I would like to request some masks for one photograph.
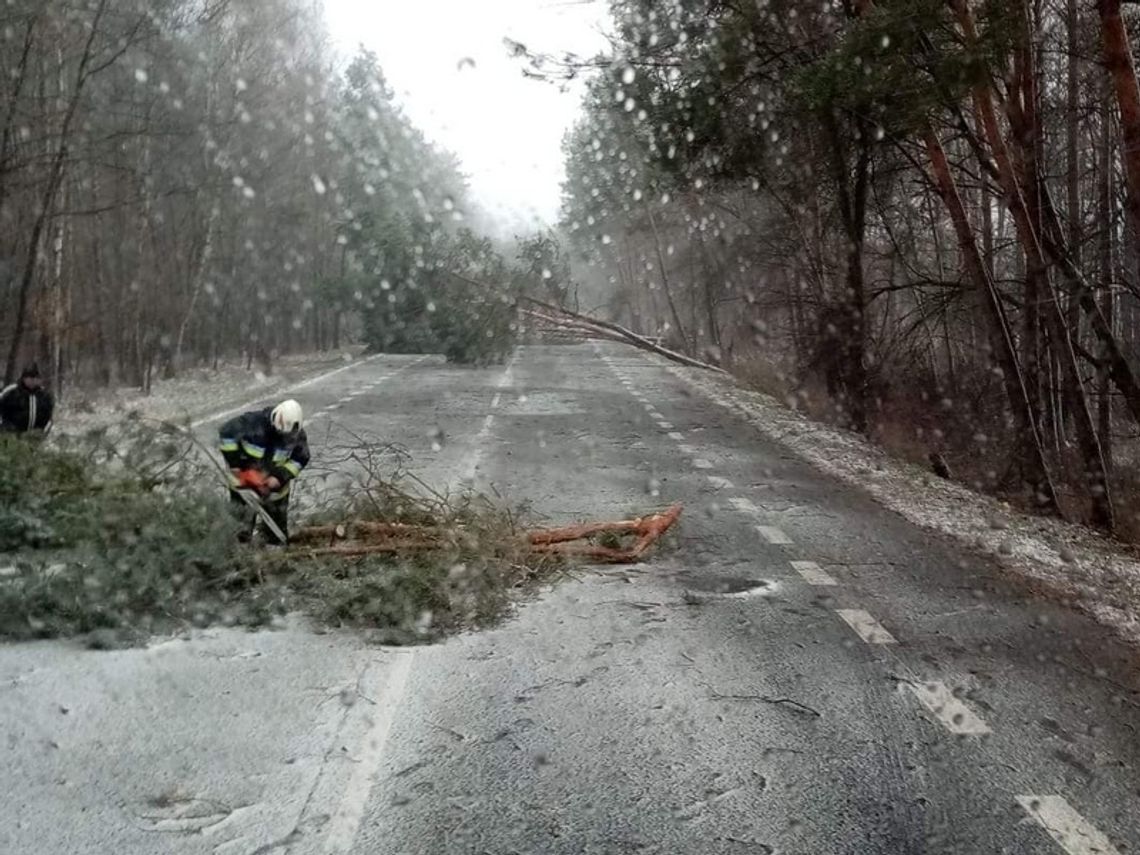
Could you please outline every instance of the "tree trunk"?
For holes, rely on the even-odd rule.
[[[646,208],[655,246],[661,282],[668,307],[682,344],[685,353],[691,356],[695,353],[694,346],[686,333],[672,294],[665,266],[664,255],[661,247],[659,234],[651,208],[647,203]]]
[[[58,148],[51,162],[46,186],[41,197],[28,244],[27,256],[18,288],[14,328],[5,367],[5,381],[10,382],[14,379],[27,325],[27,311],[31,289],[37,270],[43,232],[51,213],[67,162],[71,130],[88,76],[88,70],[93,54],[94,41],[109,0],[100,0],[93,17],[90,31],[80,58],[74,87],[61,123]]]
[[[65,218],[59,217],[55,225],[55,232],[52,243],[51,298],[52,323],[51,329],[50,379],[56,396],[61,395],[64,369],[64,339],[68,330],[67,301],[63,269],[66,229],[67,224]],[[66,206],[67,191],[65,187],[63,191],[64,206]]]
[[[1113,84],[1119,109],[1123,159],[1126,185],[1126,208],[1131,227],[1140,242],[1140,86],[1138,82],[1127,28],[1121,14],[1121,0],[1098,0],[1097,5],[1101,21],[1105,65]]]
[[[1078,0],[1067,0],[1066,10],[1067,44],[1066,147],[1066,183],[1068,242],[1070,254],[1076,266],[1081,267],[1083,236],[1083,220],[1081,211],[1079,133],[1080,103],[1080,83],[1078,57],[1078,30],[1080,21],[1078,9]],[[1079,342],[1080,311],[1078,301],[1070,294],[1069,305],[1069,326]],[[1104,228],[1108,226],[1107,221],[1102,221]]]
[[[205,278],[213,254],[214,236],[220,211],[220,207],[217,202],[212,202],[206,225],[202,249],[198,257],[191,276],[190,301],[179,325],[173,357],[174,370],[181,370],[185,337],[205,282]]]
[[[1016,347],[1000,296],[980,253],[943,147],[931,127],[923,128],[923,142],[929,159],[937,190],[948,208],[966,271],[976,288],[983,294],[993,330],[994,354],[1001,368],[1009,399],[1017,420],[1016,431],[1022,446],[1019,454],[1025,479],[1034,489],[1042,506],[1053,511],[1058,510],[1057,497],[1048,466],[1039,430],[1033,417],[1023,375],[1017,360]]]
[[[1115,207],[1116,191],[1114,145],[1114,116],[1109,97],[1104,97],[1101,106],[1101,136],[1098,168],[1097,197],[1098,221],[1101,225],[1099,245],[1100,267],[1100,307],[1109,326],[1113,325],[1115,310],[1113,284],[1117,267],[1115,244],[1116,226]],[[1098,379],[1098,431],[1108,472],[1113,469],[1112,420],[1110,377],[1102,348],[1102,360],[1097,369]]]
[[[62,394],[64,339],[67,327],[63,267],[67,220],[59,216],[54,224],[54,234],[52,239],[51,294],[51,309],[49,375],[56,397]],[[66,106],[65,96],[66,90],[63,51],[57,46],[56,53],[58,66],[57,81],[57,94],[58,108],[61,112]],[[67,209],[68,187],[64,180],[60,191],[62,208]]]
[[[835,116],[827,116],[826,123],[831,150],[829,161],[836,189],[847,245],[843,310],[839,335],[843,384],[853,428],[863,434],[868,428],[866,353],[866,307],[864,265],[867,196],[869,191],[872,145],[870,122],[863,118],[856,120],[857,151],[854,165],[849,176],[845,149]]]
[[[12,149],[12,133],[15,126],[18,101],[27,77],[27,70],[32,47],[35,40],[35,30],[39,19],[39,15],[32,15],[26,23],[20,58],[12,72],[10,96],[5,112],[4,126],[0,134],[0,212],[3,211],[7,188],[7,176]],[[6,225],[0,220],[0,230]]]
[[[1106,469],[1061,305],[1048,277],[1048,272],[1034,219],[1041,221],[1040,180],[1036,155],[1037,133],[1032,84],[1023,82],[1023,89],[1031,93],[1017,117],[1014,98],[1007,99],[1012,120],[1020,119],[1021,126],[1014,135],[1028,142],[1022,145],[1021,158],[1027,173],[1023,189],[998,124],[989,82],[980,80],[973,86],[973,96],[1017,232],[1019,241],[1026,256],[1029,276],[1036,277],[1045,289],[1045,323],[1050,335],[1050,343],[1059,357],[1064,375],[1064,396],[1072,411],[1085,468],[1086,481],[1092,502],[1092,522],[1099,527],[1112,531],[1114,517]],[[1029,10],[1020,2],[1020,51],[1023,76],[1036,75],[1029,36]],[[973,21],[965,0],[951,0],[968,45],[978,43]]]

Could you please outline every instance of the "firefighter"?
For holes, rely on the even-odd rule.
[[[257,513],[245,501],[238,489],[252,489],[257,492],[263,508],[285,537],[283,542],[270,530],[266,535],[285,546],[288,538],[288,504],[292,482],[309,462],[310,456],[300,403],[288,399],[274,407],[244,413],[223,424],[219,431],[219,449],[231,473],[230,496],[234,513],[243,524],[239,538],[245,543],[251,539],[258,521]]]
[[[38,367],[33,364],[23,370],[17,383],[8,386],[0,392],[0,432],[44,436],[51,427],[54,407],[53,395],[44,387]]]

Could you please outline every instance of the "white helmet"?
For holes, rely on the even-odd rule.
[[[274,408],[271,414],[271,422],[275,430],[282,435],[292,435],[297,433],[302,429],[303,415],[301,406],[297,401],[290,399],[282,402]]]

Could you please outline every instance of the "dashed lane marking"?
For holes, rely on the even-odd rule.
[[[735,487],[734,483],[729,479],[715,475],[708,475],[707,478],[710,484],[719,489],[734,489]]]
[[[282,393],[293,393],[355,368],[368,364],[385,355],[376,354],[306,380],[285,389]],[[191,427],[196,428],[202,425],[222,419],[252,408],[260,401],[264,401],[265,397],[259,397],[232,408],[202,417],[191,422]],[[421,356],[379,377],[376,382],[380,382],[388,379],[395,374],[420,363],[429,358],[428,356]]]
[[[983,735],[991,732],[989,726],[964,703],[956,697],[950,689],[942,682],[910,683],[910,688],[922,704],[952,733],[958,735]]]
[[[791,545],[793,542],[789,536],[777,527],[766,525],[756,525],[756,531],[769,543],[775,545]]]
[[[728,499],[729,504],[737,511],[748,514],[755,517],[759,516],[760,510],[750,499],[742,497],[732,497]]]
[[[694,455],[697,453],[696,449],[692,446],[687,444],[681,443],[678,447],[681,452],[688,455]]]
[[[490,435],[495,418],[495,414],[487,414],[484,419],[482,426],[473,443],[472,450],[466,469],[464,480],[469,484],[473,484],[484,454],[486,442]],[[519,356],[519,350],[517,349],[496,383],[497,392],[495,397],[500,398],[502,390],[512,386],[514,366]]]
[[[501,392],[496,392],[493,398],[491,403],[491,407],[494,408],[498,407],[500,403],[502,395]]]
[[[714,468],[714,465],[708,460],[701,458],[694,458],[692,464],[695,468],[708,470]]]
[[[658,423],[659,427],[665,430],[672,430],[673,424],[667,421],[659,421]]]
[[[816,562],[810,561],[790,561],[791,565],[801,576],[808,584],[819,586],[833,586],[837,585],[836,580],[820,568]]]
[[[1034,820],[1038,822],[1069,855],[1120,855],[1119,851],[1106,836],[1084,819],[1063,797],[1056,795],[1023,795],[1015,797],[1018,802]]]
[[[841,609],[836,612],[859,636],[865,643],[881,645],[898,643],[893,636],[872,616],[864,610],[856,609]]]
[[[675,431],[671,431],[668,435],[671,440],[678,441],[683,441],[684,436],[681,432]]]

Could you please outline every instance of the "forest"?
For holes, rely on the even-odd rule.
[[[149,387],[153,380],[229,357],[270,372],[277,354],[338,347],[358,332],[375,348],[408,349],[428,329],[434,347],[463,362],[496,357],[510,332],[510,304],[497,291],[460,290],[445,272],[492,273],[497,265],[526,279],[510,248],[491,245],[456,156],[432,144],[402,113],[376,56],[362,49],[346,63],[335,56],[319,4],[297,0],[12,0],[0,9],[0,354],[6,381],[34,359],[59,393],[73,383]],[[472,330],[494,316],[499,338],[486,348]],[[422,321],[430,306],[434,322]]]
[[[1104,529],[1135,533],[1136,446],[1140,401],[1136,356],[1140,330],[1140,106],[1133,51],[1140,23],[1136,5],[1115,0],[864,0],[735,2],[614,0],[612,49],[596,57],[528,51],[526,73],[548,81],[589,80],[585,113],[566,141],[565,227],[577,256],[610,288],[608,311],[640,333],[662,335],[675,350],[710,361],[816,415],[838,422],[934,469],[1038,509],[1086,520]]]

